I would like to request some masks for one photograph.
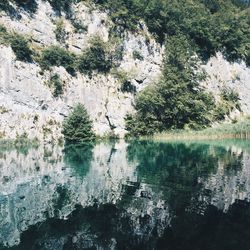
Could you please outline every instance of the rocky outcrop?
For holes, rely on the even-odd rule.
[[[107,75],[94,73],[92,77],[78,73],[74,77],[69,74],[61,67],[55,67],[50,71],[41,72],[40,66],[35,63],[25,63],[15,60],[15,56],[10,47],[0,45],[0,138],[9,138],[14,139],[19,136],[27,136],[31,138],[37,138],[41,141],[49,142],[56,141],[62,137],[61,130],[62,121],[69,113],[74,105],[79,102],[85,105],[93,122],[95,132],[101,136],[116,135],[123,138],[126,132],[124,118],[127,113],[133,112],[135,94],[149,84],[157,81],[160,76],[164,50],[164,46],[157,43],[147,29],[144,23],[140,23],[140,29],[137,33],[125,32],[118,45],[123,49],[123,54],[118,66]],[[32,42],[32,47],[38,51],[51,45],[57,45],[63,47],[76,54],[80,54],[89,44],[90,39],[94,36],[100,36],[104,42],[111,43],[113,35],[112,23],[107,14],[82,1],[73,6],[73,15],[72,20],[66,18],[64,13],[59,18],[47,1],[37,0],[37,12],[33,14],[22,8],[15,7],[16,15],[10,15],[3,12],[0,13],[0,24],[4,25],[10,31],[19,33],[29,38]],[[208,74],[207,80],[203,83],[208,90],[213,92],[218,101],[222,87],[234,89],[239,95],[243,114],[250,114],[250,91],[249,82],[250,70],[243,62],[235,63],[229,63],[219,52],[216,57],[211,58],[203,67]],[[58,73],[63,83],[64,93],[59,97],[55,98],[47,83],[53,73]],[[59,21],[63,23],[64,35],[64,41],[57,42],[55,31]],[[126,77],[127,88],[122,88],[123,83],[119,74]],[[73,22],[80,24],[83,30],[77,30]],[[236,117],[242,114],[237,110],[234,115]]]
[[[107,75],[95,74],[91,77],[78,73],[73,77],[66,72],[63,67],[54,67],[51,72],[47,71],[42,74],[39,65],[32,63],[25,63],[15,60],[15,56],[10,47],[0,46],[0,112],[0,135],[4,138],[15,138],[22,135],[48,142],[55,141],[61,137],[61,123],[75,104],[79,102],[85,105],[94,124],[94,130],[98,135],[103,136],[113,134],[123,137],[125,132],[124,116],[133,110],[134,93],[127,92],[121,90],[121,82],[114,72]],[[66,47],[71,51],[78,54],[88,46],[90,38],[96,35],[102,37],[105,42],[109,42],[112,23],[106,14],[80,3],[74,6],[74,18],[87,28],[85,32],[77,32],[70,21],[63,16],[59,18],[63,21],[66,34],[64,43],[60,45],[55,36],[56,23],[59,19],[48,3],[43,1],[37,1],[38,5],[37,13],[31,15],[23,9],[17,9],[20,18],[16,19],[1,12],[0,23],[12,31],[22,34],[32,39],[32,46],[37,49],[53,45]],[[163,48],[155,42],[144,25],[142,29],[138,34],[127,33],[121,41],[123,49],[123,57],[119,66],[115,71],[121,72],[126,75],[130,84],[138,91],[151,82],[159,77],[163,51]],[[59,98],[55,98],[46,84],[52,73],[58,73],[63,82],[64,94]],[[134,59],[133,52],[140,51],[141,59]]]
[[[218,100],[220,93],[223,88],[231,89],[238,93],[239,95],[242,112],[246,115],[250,114],[250,94],[249,96],[250,90],[250,68],[246,66],[245,62],[239,62],[231,63],[226,60],[220,52],[216,56],[209,59],[206,65],[203,66],[208,75],[207,79],[205,83],[205,87],[214,94]],[[234,115],[239,116],[240,114],[239,112]]]

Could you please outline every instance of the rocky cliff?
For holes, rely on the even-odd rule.
[[[143,23],[141,23],[140,31],[135,33],[125,32],[120,42],[123,49],[122,57],[116,69],[107,74],[94,73],[91,77],[83,74],[78,73],[74,76],[70,75],[63,67],[54,67],[49,71],[41,72],[40,66],[36,63],[25,63],[17,60],[10,46],[0,45],[0,138],[13,138],[24,135],[30,138],[37,138],[42,141],[50,142],[61,138],[61,123],[71,110],[74,105],[79,102],[85,105],[94,124],[94,130],[99,136],[115,135],[122,137],[126,134],[124,119],[126,114],[133,111],[133,104],[136,93],[142,89],[148,84],[155,82],[160,76],[163,57],[164,47],[156,42]],[[24,8],[13,5],[15,16],[4,12],[0,12],[0,24],[4,26],[10,31],[22,34],[30,38],[33,49],[40,50],[51,45],[57,45],[77,54],[89,46],[89,40],[98,34],[105,42],[110,42],[114,25],[106,13],[99,10],[94,6],[87,3],[81,2],[73,6],[74,18],[75,22],[81,23],[85,27],[83,32],[77,31],[71,21],[63,14],[59,16],[46,1],[38,0],[37,12],[32,14]],[[242,63],[229,64],[219,53],[215,58],[210,59],[204,67],[209,75],[206,86],[218,95],[222,85],[230,86],[239,92],[244,112],[250,114],[249,85],[250,70]],[[59,97],[54,97],[50,88],[47,83],[51,75],[57,73],[63,82],[63,94]],[[64,43],[58,42],[55,32],[59,21],[64,23]],[[132,87],[133,91],[122,90],[121,82],[116,72],[121,72],[126,76],[128,84]],[[140,57],[135,57],[135,52],[140,52]]]
[[[203,66],[208,76],[204,84],[207,89],[213,93],[217,98],[220,94],[222,89],[225,88],[234,90],[235,92],[239,94],[240,102],[242,113],[238,110],[232,115],[236,116],[245,115],[250,115],[250,94],[249,96],[250,90],[250,68],[246,66],[245,62],[239,62],[231,63],[224,59],[221,53],[217,53],[216,56],[209,59],[206,65]]]
[[[24,133],[31,137],[36,137],[41,140],[50,141],[61,137],[60,129],[62,121],[77,102],[84,103],[94,123],[94,130],[98,135],[103,136],[113,133],[122,137],[125,133],[124,124],[124,116],[133,109],[134,94],[121,90],[121,83],[114,74],[95,74],[91,77],[78,73],[74,77],[67,73],[63,67],[54,67],[51,72],[40,73],[40,66],[35,63],[25,63],[15,60],[15,55],[10,47],[0,46],[0,97],[1,125],[0,129],[2,137],[13,138]],[[123,52],[123,57],[118,70],[128,75],[129,81],[139,90],[159,76],[162,57],[162,48],[151,38],[144,25],[140,33],[134,34],[128,32],[122,40]],[[18,19],[1,12],[0,23],[12,31],[28,36],[32,39],[32,46],[43,47],[54,45],[63,46],[56,40],[55,33],[56,27],[55,23],[59,18],[47,2],[38,1],[37,13],[31,16],[28,12],[20,8],[16,10],[20,16]],[[112,24],[107,15],[80,3],[74,7],[76,19],[83,23],[87,30],[83,33],[77,33],[69,20],[62,17],[67,35],[64,45],[72,52],[79,53],[88,46],[89,39],[96,35],[101,36],[105,42],[109,40]],[[54,97],[46,83],[52,73],[58,73],[64,84],[64,94],[59,98]],[[136,49],[140,51],[143,59],[133,59],[133,53]]]

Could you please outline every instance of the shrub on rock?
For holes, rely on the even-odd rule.
[[[14,52],[16,56],[16,59],[22,61],[27,62],[31,62],[32,60],[32,56],[31,58],[32,52],[32,51],[29,46],[29,44],[25,37],[24,37],[21,35],[17,34],[13,34],[11,38],[10,39],[10,43],[11,47]]]

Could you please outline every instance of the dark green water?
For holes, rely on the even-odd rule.
[[[51,249],[55,250],[78,249],[183,249],[187,250],[216,249],[220,250],[227,249],[237,250],[250,249],[250,141],[238,141],[186,143],[182,142],[169,143],[145,141],[125,143],[124,141],[100,143],[94,146],[71,147],[65,149],[58,147],[41,146],[37,148],[0,149],[0,249]]]

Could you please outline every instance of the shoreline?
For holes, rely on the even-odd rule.
[[[147,136],[142,138],[145,138],[159,140],[163,139],[164,140],[213,140],[236,139],[250,139],[250,119],[243,119],[245,120],[241,120],[236,123],[224,124],[220,124],[214,127],[206,128],[202,130],[174,130],[166,131],[161,133],[157,133],[151,136],[147,137]]]
[[[143,136],[136,138],[127,137],[127,139],[125,138],[125,141],[136,140],[153,140],[158,141],[162,140],[167,141],[191,141],[198,140],[196,141],[209,140],[218,140],[237,139],[250,140],[250,118],[246,118],[248,119],[241,120],[236,123],[226,124],[220,124],[214,127],[206,128],[202,130],[171,130],[149,136]],[[35,138],[31,139],[24,137],[19,137],[15,139],[3,138],[0,139],[0,148],[16,147],[29,146],[37,146],[41,144],[65,144],[61,141],[56,141],[53,143],[49,143],[45,141],[41,141]],[[96,142],[101,141],[123,140],[124,138],[117,138],[97,137]]]

